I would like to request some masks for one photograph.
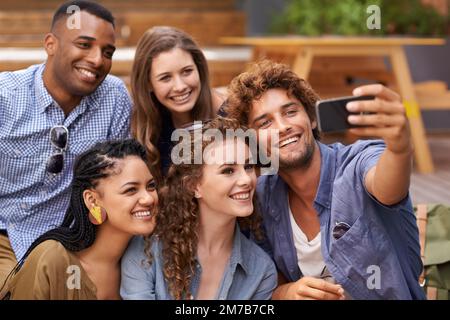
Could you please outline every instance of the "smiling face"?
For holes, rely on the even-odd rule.
[[[245,143],[239,139],[235,140],[229,139],[224,142],[210,144],[207,152],[205,148],[205,159],[209,164],[203,165],[202,178],[197,187],[196,191],[201,215],[208,215],[208,220],[211,216],[220,217],[246,217],[253,213],[253,196],[255,191],[256,181],[256,176],[254,164],[249,164],[249,150]],[[245,163],[240,164],[236,162],[237,157],[234,150],[245,150]]]
[[[310,164],[315,148],[315,140],[313,134],[312,129],[316,127],[316,122],[311,122],[302,104],[295,98],[288,96],[287,91],[283,89],[270,89],[262,95],[260,99],[253,101],[251,110],[249,114],[249,126],[258,131],[258,136],[262,136],[263,131],[275,129],[279,130],[279,142],[273,146],[278,149],[280,169],[285,169],[306,167]],[[268,134],[269,139],[266,144],[269,154],[271,151],[269,147],[271,147],[270,134]]]
[[[115,160],[116,164],[111,175],[106,178],[100,180],[95,190],[96,204],[104,208],[107,213],[107,219],[104,223],[121,232],[133,235],[146,235],[151,234],[155,226],[155,220],[158,207],[158,196],[156,190],[156,184],[154,179],[143,160],[135,156],[129,156],[121,160]]]
[[[61,19],[55,26],[53,32],[47,35],[45,41],[45,47],[48,55],[47,66],[51,71],[51,75],[53,78],[52,84],[57,86],[67,95],[76,97],[89,95],[95,91],[105,78],[111,69],[111,60],[114,52],[115,34],[112,24],[85,11],[81,11],[79,16],[80,18],[80,28],[69,29],[66,25],[66,19]],[[54,88],[48,88],[50,92]]]
[[[151,87],[158,101],[168,109],[173,114],[183,114],[190,113],[194,107],[200,94],[201,88],[200,78],[198,69],[190,53],[179,48],[175,48],[161,53],[153,58],[150,75]]]

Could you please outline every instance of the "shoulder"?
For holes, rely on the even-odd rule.
[[[211,92],[213,109],[215,113],[219,113],[220,110],[226,100],[228,95],[226,87],[217,87],[219,88],[215,88],[211,89]]]
[[[27,258],[25,264],[29,261],[37,267],[40,268],[47,268],[51,266],[51,269],[57,269],[60,267],[67,267],[70,263],[70,255],[68,251],[60,242],[53,240],[46,240],[33,249],[29,256]]]
[[[129,96],[128,90],[124,82],[119,78],[115,76],[111,75],[107,75],[105,79],[97,89],[92,95],[93,98],[99,100],[109,99],[125,101],[131,105],[130,94]]]
[[[262,175],[258,177],[257,181],[256,190],[257,196],[259,203],[262,207],[263,213],[267,205],[272,201],[274,201],[280,197],[284,197],[283,187],[285,183],[284,182],[279,175],[275,174],[276,175]]]
[[[108,74],[105,79],[103,83],[111,88],[116,88],[121,89],[125,88],[126,89],[125,83],[118,77],[110,74]]]
[[[259,196],[260,191],[261,192],[268,191],[274,188],[279,183],[279,179],[282,179],[276,174],[272,175],[263,175],[259,176],[257,180],[257,184],[256,188]]]
[[[386,148],[385,144],[383,140],[359,140],[354,143],[346,146],[339,143],[337,143],[327,146],[322,145],[322,148],[330,148],[335,155],[335,159],[337,167],[336,172],[337,177],[348,174],[352,172],[359,175],[363,175],[372,167],[376,164],[379,158]]]
[[[270,256],[259,246],[253,241],[247,238],[245,235],[241,234],[241,250],[243,262],[247,266],[248,272],[253,272],[276,273],[276,268],[274,263]]]
[[[383,140],[359,140],[354,143],[348,145],[344,145],[340,143],[335,143],[331,145],[327,146],[333,150],[337,154],[338,160],[344,160],[348,158],[360,157],[365,155],[379,152],[385,150],[385,144]]]
[[[14,277],[13,283],[17,283],[12,286],[20,286],[27,283],[33,281],[48,281],[44,279],[55,278],[59,278],[58,275],[65,274],[69,265],[71,264],[69,255],[66,249],[58,242],[54,240],[46,240],[33,249],[26,259],[18,272]]]
[[[127,248],[123,257],[122,261],[134,261],[134,262],[138,261],[147,260],[148,258],[147,252],[150,253],[154,257],[160,253],[161,247],[160,241],[156,237],[152,237],[150,246],[147,245],[150,240],[143,236],[134,236],[130,242]]]
[[[33,83],[35,74],[39,69],[43,65],[33,65],[25,69],[14,71],[0,72],[0,93],[4,94],[7,92],[13,91],[17,89],[23,89],[25,85],[26,87]]]
[[[108,74],[105,79],[99,88],[106,89],[105,91],[115,90],[116,91],[124,92],[128,93],[128,91],[124,82],[119,78],[113,75]]]
[[[161,262],[160,255],[160,244],[156,239],[152,238],[151,246],[148,244],[150,240],[142,236],[135,236],[130,242],[126,251],[121,260],[122,285],[126,281],[130,280],[130,278],[135,279],[140,275],[146,278],[151,276],[155,271],[156,265]]]

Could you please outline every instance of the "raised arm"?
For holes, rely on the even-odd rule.
[[[409,126],[405,113],[405,109],[398,94],[391,90],[379,84],[360,86],[353,91],[354,95],[374,95],[377,99],[370,101],[364,101],[352,102],[347,105],[348,110],[352,112],[369,112],[372,114],[358,115],[351,115],[348,120],[354,124],[362,125],[365,127],[350,129],[350,132],[359,136],[366,137],[378,137],[383,139],[386,144],[386,148],[375,166],[368,171],[365,180],[365,185],[367,189],[377,200],[386,205],[393,205],[401,201],[406,196],[408,192],[412,167],[412,158],[413,150]]]

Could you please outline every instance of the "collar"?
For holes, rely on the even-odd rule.
[[[333,148],[317,141],[317,145],[319,148],[321,156],[320,180],[315,200],[314,201],[318,204],[326,208],[330,208],[332,195],[333,184],[336,168],[336,156]]]
[[[45,64],[41,64],[38,68],[35,74],[35,95],[39,109],[41,113],[45,112],[48,107],[54,103],[56,103],[53,98],[49,93],[44,84],[43,79],[43,73],[45,68]],[[80,102],[80,103],[74,110],[78,108],[79,106],[83,106],[80,111],[84,112],[88,106],[92,111],[100,106],[99,102],[99,98],[104,90],[103,87],[106,80],[106,77],[100,85],[91,95],[83,97]]]
[[[52,97],[47,90],[44,85],[43,78],[43,72],[45,68],[45,64],[41,64],[35,73],[34,80],[35,96],[37,103],[37,105],[41,113],[45,112],[48,107],[53,104],[53,99]]]
[[[238,264],[242,267],[245,272],[247,273],[251,270],[244,258],[245,254],[242,249],[242,237],[246,237],[241,233],[239,225],[236,221],[236,223],[232,247],[232,251],[230,257],[230,262],[229,264],[234,270]],[[199,261],[198,256],[195,256],[195,260],[199,265]]]
[[[321,160],[320,179],[318,188],[314,202],[323,207],[330,208],[331,205],[332,191],[336,167],[336,156],[332,147],[330,147],[317,141],[317,146],[321,154]],[[273,175],[266,178],[270,187],[262,192],[268,193],[263,196],[268,198],[268,203],[272,204],[269,213],[275,220],[278,220],[280,215],[280,211],[284,211],[288,210],[288,206],[286,200],[288,196],[288,186],[284,180],[278,175]]]
[[[243,240],[246,241],[241,238],[245,236],[241,233],[241,231],[239,226],[237,222],[236,225],[234,233],[233,245],[230,260],[230,266],[231,266],[235,269],[238,264],[241,266],[245,273],[247,273],[250,271],[246,261],[244,258],[245,254],[242,249],[243,249]]]

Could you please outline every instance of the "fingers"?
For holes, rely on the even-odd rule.
[[[305,285],[312,288],[327,292],[333,294],[338,295],[343,294],[343,290],[341,286],[340,285],[331,283],[324,280],[310,277],[305,277]]]
[[[305,286],[301,288],[300,287],[297,293],[305,300],[339,300],[343,298],[343,295],[339,294],[332,293],[325,291],[319,290],[311,287],[307,287]]]
[[[352,113],[364,113],[362,112],[371,113],[399,114],[405,115],[405,109],[403,105],[399,102],[395,102],[379,99],[374,100],[358,101],[354,101],[347,104],[347,110]]]
[[[364,127],[360,128],[353,128],[348,130],[352,134],[363,137],[382,137],[386,140],[393,139],[397,139],[397,140],[401,139],[402,133],[397,127],[376,128],[374,127]]]
[[[401,127],[405,126],[407,121],[405,117],[401,115],[397,115],[375,114],[371,114],[369,115],[350,115],[348,118],[348,122],[351,124],[360,126],[383,127],[396,126]]]
[[[334,300],[345,299],[344,292],[343,288],[337,284],[330,283],[324,280],[310,277],[304,277],[289,286],[286,292],[285,298],[293,299],[298,300]]]
[[[401,100],[400,96],[395,92],[388,88],[380,84],[373,84],[369,85],[366,85],[358,87],[353,90],[353,95],[357,96],[366,95],[373,95],[379,98],[384,99],[388,101],[395,101],[400,102]]]

